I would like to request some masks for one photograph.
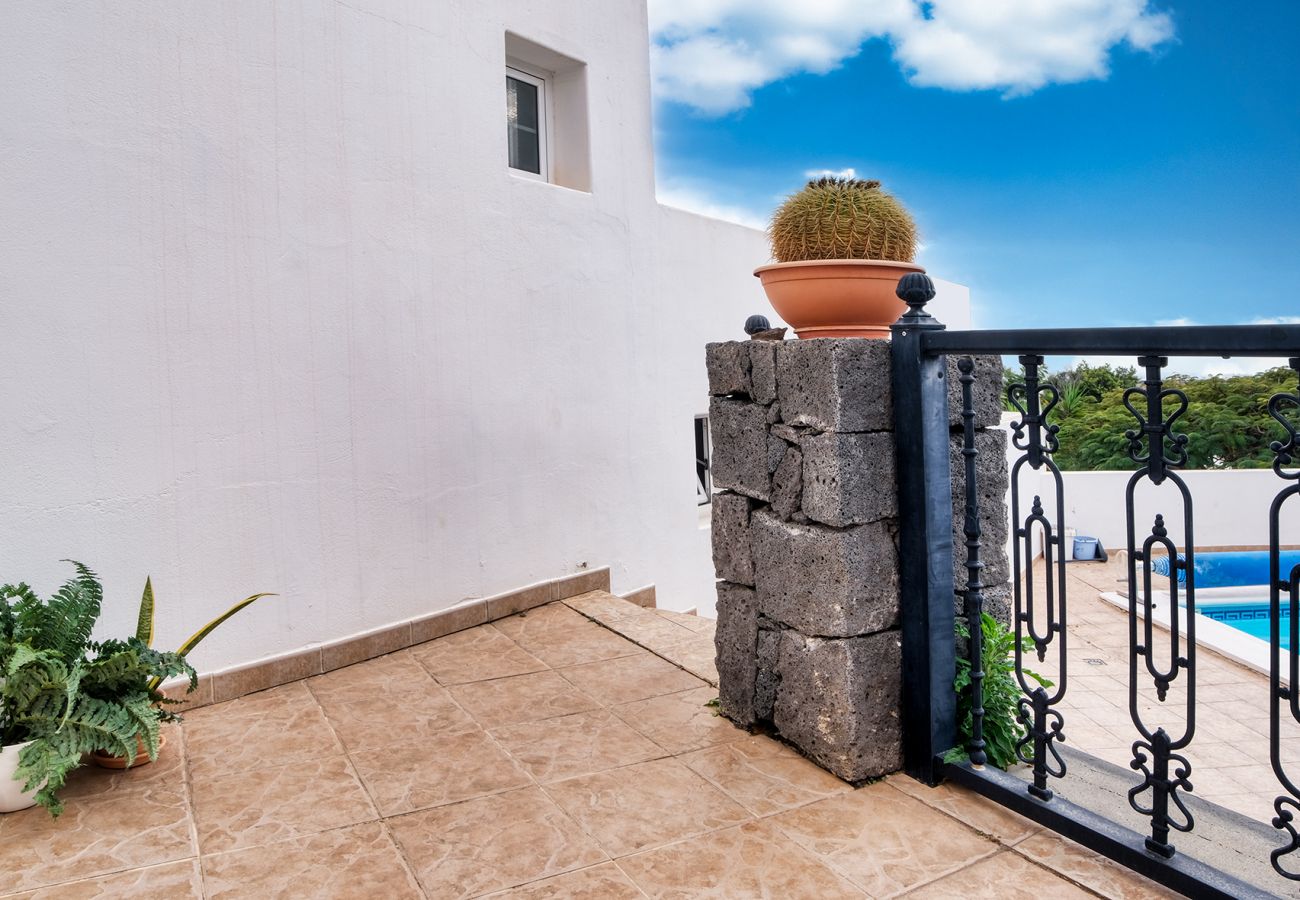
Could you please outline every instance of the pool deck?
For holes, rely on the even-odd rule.
[[[1132,759],[1132,743],[1139,736],[1129,716],[1128,614],[1103,600],[1099,594],[1126,588],[1125,568],[1117,558],[1104,563],[1072,563],[1067,565],[1068,627],[1068,689],[1058,709],[1063,713],[1067,744],[1125,768]],[[1269,689],[1267,677],[1203,646],[1197,649],[1195,736],[1185,753],[1192,766],[1190,778],[1195,795],[1264,823],[1273,819],[1273,801],[1282,791],[1271,767],[1269,749]],[[1140,710],[1148,727],[1164,726],[1170,733],[1181,733],[1185,720],[1185,675],[1175,681],[1164,704],[1157,700],[1149,677],[1141,678]],[[1283,722],[1282,761],[1300,773],[1300,727]],[[1035,670],[1054,681],[1059,673],[1055,657],[1052,651],[1043,663],[1031,662]],[[1168,631],[1157,630],[1156,659],[1168,659]],[[1129,810],[1130,826],[1140,828],[1142,819]],[[1035,583],[1043,583],[1041,559],[1035,570]]]

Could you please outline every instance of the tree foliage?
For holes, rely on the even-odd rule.
[[[1279,392],[1295,393],[1296,374],[1287,368],[1274,368],[1253,375],[1196,377],[1168,374],[1163,387],[1185,392],[1189,406],[1174,424],[1174,431],[1187,435],[1187,469],[1257,468],[1270,466],[1274,458],[1269,443],[1286,437],[1283,430],[1267,411],[1268,398]],[[1050,422],[1060,425],[1059,451],[1054,454],[1055,463],[1064,470],[1132,470],[1138,467],[1129,454],[1129,442],[1124,433],[1138,427],[1137,420],[1122,402],[1125,389],[1140,386],[1140,377],[1133,367],[1091,366],[1081,363],[1062,371],[1043,375],[1040,381],[1056,385],[1062,396],[1050,415]],[[1180,405],[1175,397],[1166,397],[1162,408],[1166,419]],[[1024,381],[1022,372],[1007,370],[1008,383]],[[1130,400],[1145,417],[1145,398],[1137,397]]]

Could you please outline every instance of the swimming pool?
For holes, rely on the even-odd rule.
[[[1270,608],[1268,603],[1260,604],[1252,602],[1208,605],[1198,605],[1198,613],[1225,624],[1237,630],[1267,642],[1270,638]],[[1284,605],[1281,610],[1282,622],[1280,637],[1281,646],[1285,649],[1290,649],[1290,610]]]
[[[1266,642],[1270,640],[1269,567],[1269,553],[1265,550],[1205,552],[1196,554],[1195,573],[1198,601],[1196,612],[1238,631]],[[1284,576],[1300,563],[1300,550],[1287,550],[1280,553],[1280,569]],[[1287,650],[1290,646],[1290,611],[1284,603],[1282,610],[1281,645]],[[1157,557],[1152,560],[1152,572],[1168,576],[1169,557]],[[1185,582],[1185,572],[1179,572],[1179,582]]]

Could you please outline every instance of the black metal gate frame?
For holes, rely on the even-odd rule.
[[[1240,898],[1274,896],[1175,851],[1168,832],[1192,830],[1194,823],[1179,793],[1191,791],[1189,760],[1178,751],[1190,746],[1195,730],[1195,594],[1192,496],[1175,470],[1186,463],[1186,437],[1175,430],[1188,405],[1185,394],[1164,385],[1162,374],[1170,356],[1282,357],[1300,377],[1300,325],[948,331],[924,309],[936,292],[928,276],[916,274],[901,278],[897,292],[910,308],[892,328],[893,379],[900,520],[900,575],[902,603],[904,761],[907,773],[927,783],[954,781],[1181,893],[1197,897]],[[1047,779],[1065,777],[1065,766],[1054,745],[1063,739],[1063,718],[1055,708],[1066,692],[1066,615],[1061,477],[1050,457],[1057,448],[1056,429],[1047,419],[1059,392],[1038,378],[1045,355],[1123,354],[1136,358],[1144,373],[1143,385],[1126,390],[1123,401],[1137,423],[1125,436],[1138,469],[1129,481],[1126,506],[1129,551],[1130,713],[1137,733],[1132,768],[1144,777],[1129,793],[1130,806],[1151,819],[1151,833],[1146,836],[1054,795]],[[1021,454],[1012,470],[1013,576],[1015,588],[1016,670],[1023,694],[1019,716],[1028,733],[1016,753],[1034,768],[1029,784],[984,763],[980,626],[983,592],[972,392],[974,365],[959,358],[966,495],[967,584],[953,584],[952,505],[946,356],[1016,355],[1024,368],[1025,380],[1008,388],[1008,397],[1019,412],[1011,443]],[[1274,824],[1288,842],[1271,853],[1273,868],[1284,877],[1300,881],[1297,865],[1300,836],[1292,822],[1300,809],[1300,790],[1281,764],[1279,750],[1282,709],[1300,723],[1300,566],[1285,574],[1279,567],[1279,514],[1286,501],[1300,493],[1300,472],[1285,469],[1300,463],[1299,389],[1272,397],[1268,408],[1289,439],[1273,443],[1275,473],[1285,481],[1270,510],[1272,638],[1270,689],[1272,763],[1285,794],[1276,799]],[[974,728],[965,763],[944,763],[944,755],[957,746],[953,598],[963,592],[969,626]],[[1134,517],[1133,490],[1141,480],[1175,485],[1185,510],[1181,550],[1160,516],[1141,540]],[[1168,555],[1172,605],[1167,668],[1157,664],[1151,620],[1151,550],[1157,546]],[[1147,676],[1162,703],[1171,684],[1182,677],[1186,685],[1186,723],[1176,735],[1144,722],[1138,707],[1138,678]],[[1055,524],[1045,517],[1037,498],[1026,516],[1016,481],[1025,465],[1051,470],[1057,492]],[[1046,622],[1035,622],[1033,596],[1022,596],[1022,576],[1032,573],[1031,535],[1035,527],[1045,537],[1047,576]],[[1052,648],[1060,656],[1060,681],[1053,693],[1025,681],[1020,646],[1023,637],[1042,659]],[[1280,603],[1289,603],[1291,650],[1283,661],[1279,643]],[[1186,583],[1187,616],[1182,637],[1176,606],[1181,574]],[[1280,683],[1284,664],[1293,688]],[[1145,625],[1138,625],[1139,601],[1144,605]]]

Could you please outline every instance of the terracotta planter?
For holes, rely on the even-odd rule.
[[[0,813],[13,812],[35,806],[35,796],[38,790],[22,791],[22,783],[13,777],[17,767],[19,754],[31,741],[19,744],[0,747]]]
[[[896,296],[897,281],[906,273],[924,273],[924,268],[915,264],[870,260],[829,260],[779,263],[762,266],[755,270],[774,309],[793,329],[800,338],[843,337],[890,338],[890,326],[906,311],[906,304]]]
[[[126,769],[129,764],[132,768],[152,762],[148,755],[143,738],[137,738],[137,752],[133,760],[128,761],[126,757],[116,756],[97,750],[91,754],[91,760],[98,766],[109,769]],[[159,754],[166,745],[166,734],[160,734],[159,741]]]

